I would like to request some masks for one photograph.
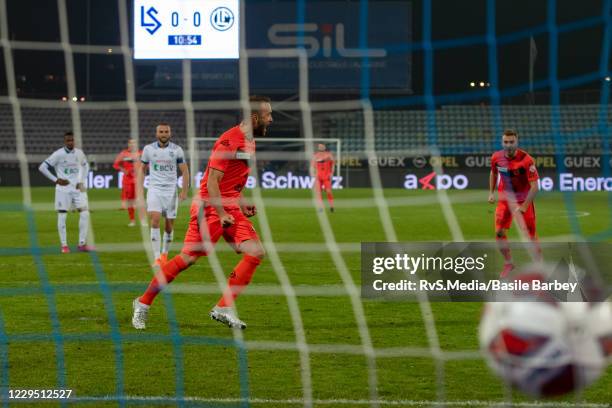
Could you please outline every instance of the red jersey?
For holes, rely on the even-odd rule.
[[[330,177],[332,174],[335,161],[332,153],[328,151],[319,151],[314,154],[312,161],[312,164],[316,171],[316,175],[320,178],[325,178]]]
[[[250,171],[249,160],[254,159],[255,151],[255,139],[248,139],[239,126],[235,126],[222,134],[214,144],[208,164],[200,186],[200,196],[202,200],[208,201],[209,196],[207,186],[210,167],[225,173],[220,181],[219,186],[222,202],[224,207],[237,207],[241,194],[242,189],[245,187]]]
[[[123,149],[117,156],[114,162],[113,167],[115,170],[123,172],[123,183],[135,182],[135,163],[140,163],[140,157],[143,151],[132,152],[127,149]]]
[[[519,202],[524,202],[530,189],[530,182],[538,180],[539,176],[532,157],[528,153],[518,148],[513,158],[507,158],[504,150],[497,151],[492,155],[491,162],[491,170],[495,176],[500,175],[498,188],[500,201],[508,200],[505,193],[513,193],[516,201]],[[507,195],[512,198],[512,194]]]

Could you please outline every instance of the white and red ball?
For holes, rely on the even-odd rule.
[[[494,372],[511,385],[530,395],[539,397],[561,395],[587,386],[599,378],[606,368],[612,353],[612,307],[610,302],[591,303],[581,302],[518,302],[497,302],[487,303],[481,319],[479,334],[480,345],[488,363]]]

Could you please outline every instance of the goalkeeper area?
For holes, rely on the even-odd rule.
[[[555,245],[568,269],[566,283],[587,283],[573,296],[550,301],[610,301],[610,266],[577,249],[580,245],[612,244],[611,68],[612,0],[545,0],[473,0],[469,2],[413,0],[0,0],[0,319],[0,407],[271,407],[612,408],[612,333],[587,338],[593,356],[588,387],[579,364],[530,348],[545,337],[562,343],[581,330],[570,327],[562,334],[516,336],[510,368],[524,368],[522,384],[537,394],[562,363],[574,376],[559,386],[566,393],[553,397],[528,396],[491,364],[495,352],[511,354],[509,344],[483,343],[479,328],[486,301],[497,297],[437,297],[428,293],[372,295],[368,248],[405,248],[482,244],[500,256],[486,272],[498,282],[509,282],[528,260],[531,268]],[[249,203],[232,214],[242,217],[244,243],[259,238],[266,255],[238,254],[224,239],[189,269],[181,251],[188,229],[197,254],[204,226],[222,210],[198,205],[214,196],[200,197],[200,188],[208,163],[216,159],[227,170],[214,169],[218,190],[230,171],[222,192]],[[124,187],[124,177],[140,170],[143,162],[183,186],[180,174],[190,169],[188,199],[174,201],[169,182],[156,198],[163,214],[178,202],[173,234],[152,230],[144,197]],[[66,182],[87,209],[59,210],[54,183]],[[242,271],[240,294],[233,306],[218,301]],[[72,149],[63,143],[65,135],[88,159],[68,167]],[[156,168],[153,157],[164,147],[159,127],[174,145]],[[386,266],[394,258],[385,251],[380,280],[403,269]],[[528,246],[526,252],[512,258],[509,244]],[[45,161],[59,149],[58,163],[44,171]],[[228,315],[249,325],[227,328]],[[170,242],[168,257],[153,255]],[[217,231],[225,237],[230,228],[219,223]],[[579,269],[580,254],[592,268]],[[67,230],[68,246],[61,241],[63,224]],[[419,259],[435,259],[419,249]],[[231,128],[231,137],[216,143]],[[145,145],[148,160],[139,160]],[[144,296],[156,301],[148,308]]]

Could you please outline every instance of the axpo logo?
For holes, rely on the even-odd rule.
[[[348,58],[360,58],[364,57],[377,58],[386,57],[387,51],[381,48],[372,48],[362,49],[345,47],[345,28],[343,23],[331,24],[304,23],[303,26],[303,36],[300,40],[300,25],[296,24],[273,24],[268,30],[268,39],[272,45],[287,47],[295,47],[302,43],[305,48],[309,57],[313,57],[318,55],[321,50],[324,57],[332,57],[336,51],[337,56]]]
[[[469,184],[467,176],[460,174],[455,175],[441,174],[437,174],[436,172],[432,172],[420,178],[413,174],[406,174],[404,182],[404,188],[407,189],[438,190],[443,190],[452,189],[463,190],[467,188]]]

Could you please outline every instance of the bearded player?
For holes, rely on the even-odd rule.
[[[312,158],[311,165],[315,174],[315,189],[319,206],[320,206],[319,211],[323,211],[322,189],[326,190],[327,199],[329,203],[331,212],[334,212],[334,200],[331,185],[331,178],[334,172],[335,160],[333,154],[327,150],[325,144],[319,143],[317,147],[317,151]]]
[[[248,218],[256,215],[256,208],[243,199],[241,192],[247,181],[250,170],[250,162],[254,160],[255,148],[254,136],[265,136],[268,127],[272,122],[272,111],[269,98],[261,96],[252,96],[250,99],[252,112],[250,117],[221,135],[214,145],[201,183],[199,197],[194,197],[191,209],[191,217],[182,252],[162,266],[143,295],[133,301],[133,315],[132,324],[137,329],[145,329],[147,316],[149,308],[155,298],[165,285],[173,281],[179,273],[195,263],[199,257],[208,255],[221,236],[227,241],[242,258],[235,267],[229,279],[227,289],[209,314],[211,318],[232,328],[244,329],[247,325],[235,315],[232,306],[236,298],[250,282],[256,269],[264,257],[265,251],[253,226]]]
[[[171,141],[172,133],[170,125],[162,121],[156,128],[156,135],[157,141],[145,146],[140,159],[141,163],[136,169],[137,179],[136,185],[138,198],[143,197],[145,168],[149,169],[149,178],[146,202],[151,224],[150,235],[155,264],[160,265],[166,262],[170,246],[173,239],[174,220],[177,214],[179,201],[184,201],[187,197],[190,180],[189,170],[185,160],[185,156],[182,148]],[[165,220],[163,241],[160,245],[160,225],[162,216]],[[181,191],[177,196],[177,170],[181,171]]]
[[[518,148],[518,133],[513,130],[505,130],[502,137],[503,150],[498,151],[493,154],[491,160],[490,187],[488,202],[492,204],[495,202],[494,192],[499,176],[498,195],[498,202],[495,214],[495,221],[496,239],[504,259],[504,267],[500,277],[506,277],[514,268],[511,252],[508,244],[506,232],[510,227],[515,216],[520,229],[526,233],[535,245],[536,252],[539,257],[540,252],[536,232],[536,217],[534,203],[534,199],[538,191],[538,182],[539,176],[532,157],[523,150]]]
[[[135,214],[134,201],[136,197],[136,179],[135,166],[139,165],[141,153],[143,152],[138,150],[137,144],[135,139],[130,138],[128,141],[128,147],[120,152],[117,156],[112,167],[116,170],[122,172],[122,179],[121,183],[122,187],[121,199],[122,203],[122,209],[127,209],[129,218],[129,222],[128,226],[132,227],[135,226]]]

